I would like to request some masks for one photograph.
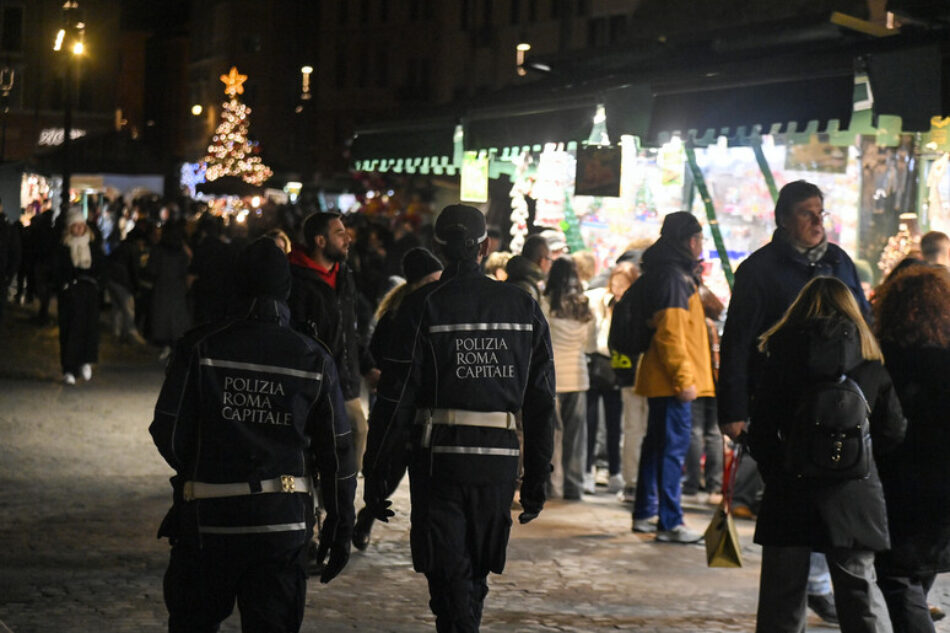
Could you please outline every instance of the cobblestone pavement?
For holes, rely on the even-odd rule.
[[[0,331],[0,632],[157,632],[166,629],[161,584],[169,547],[153,536],[169,502],[168,469],[152,446],[147,429],[163,373],[155,349],[117,346],[104,331],[100,363],[92,381],[69,388],[58,383],[56,329],[28,326],[25,312],[12,310]],[[487,632],[600,631],[627,630],[655,632],[753,631],[759,554],[752,542],[752,523],[739,522],[746,567],[739,569],[707,569],[702,546],[657,545],[649,536],[631,534],[629,508],[602,492],[579,503],[550,502],[540,518],[528,526],[514,526],[505,575],[492,577],[482,629]],[[433,629],[424,577],[411,571],[408,541],[408,492],[405,484],[394,498],[397,515],[389,525],[378,525],[367,553],[354,552],[344,573],[328,585],[310,584],[303,631],[327,633],[350,631],[406,633]],[[686,521],[701,530],[709,520],[709,508],[690,507]],[[950,605],[950,583],[939,581],[932,598]],[[240,629],[237,612],[221,628],[229,633]]]

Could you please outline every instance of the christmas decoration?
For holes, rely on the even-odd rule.
[[[528,231],[527,221],[529,216],[529,211],[526,196],[530,193],[533,183],[533,179],[527,176],[527,172],[531,157],[525,151],[516,161],[516,171],[513,179],[513,183],[510,193],[512,211],[510,215],[511,225],[510,233],[512,237],[509,248],[512,253],[520,254]]]
[[[559,227],[565,235],[566,242],[568,246],[569,252],[574,253],[586,249],[585,244],[581,232],[580,222],[574,210],[572,202],[573,197],[570,192],[566,192],[564,206],[564,219],[559,223]]]
[[[243,84],[247,77],[238,73],[236,67],[232,67],[229,74],[219,77],[225,85],[225,92],[231,99],[222,105],[222,120],[216,129],[204,160],[207,166],[205,176],[208,181],[213,181],[223,176],[236,176],[251,184],[259,186],[272,175],[272,170],[261,161],[258,144],[248,139],[248,121],[251,109],[237,99],[237,95],[244,92]]]
[[[885,278],[898,263],[910,254],[913,250],[919,250],[920,236],[913,235],[906,220],[901,222],[897,233],[889,238],[882,252],[881,257],[877,265]]]

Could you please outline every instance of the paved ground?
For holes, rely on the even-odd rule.
[[[169,502],[168,470],[153,447],[147,429],[162,377],[156,349],[119,346],[104,332],[100,364],[92,381],[71,387],[60,385],[55,328],[38,329],[26,323],[26,312],[13,310],[0,328],[0,617],[0,632],[159,632],[166,627],[160,584],[167,558],[167,544],[153,537]],[[751,542],[752,523],[739,523],[746,564],[744,569],[707,569],[702,546],[657,545],[650,537],[631,534],[629,508],[603,492],[580,503],[551,503],[536,522],[514,528],[506,574],[493,577],[482,629],[487,632],[600,631],[626,630],[661,632],[753,631],[759,551]],[[355,552],[346,571],[329,585],[311,582],[303,631],[327,633],[352,631],[405,633],[433,629],[424,578],[411,571],[408,543],[408,493],[405,485],[395,496],[396,519],[377,528],[367,553]],[[709,520],[709,509],[696,506],[686,518],[694,527],[703,528]],[[933,597],[950,605],[950,583],[941,581]],[[239,631],[237,614],[224,624],[223,631]]]

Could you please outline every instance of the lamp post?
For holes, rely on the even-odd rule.
[[[61,213],[65,215],[69,211],[70,199],[71,159],[70,152],[72,129],[72,119],[73,83],[79,72],[74,73],[74,67],[78,70],[79,59],[85,53],[84,38],[85,23],[78,19],[78,2],[74,0],[67,0],[63,6],[64,25],[57,34],[54,44],[53,50],[64,56],[64,115],[62,155],[63,159],[62,170]]]

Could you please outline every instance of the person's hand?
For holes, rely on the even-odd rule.
[[[530,493],[529,487],[522,483],[520,494],[520,501],[523,511],[519,514],[518,519],[520,524],[526,524],[538,517],[543,508],[544,503],[543,499],[534,499]]]
[[[723,434],[735,441],[746,429],[747,424],[746,421],[733,421],[735,422],[726,423],[719,426]]]
[[[387,524],[391,517],[395,516],[395,512],[391,509],[392,502],[386,499],[367,501],[367,509],[374,518]]]
[[[695,384],[687,387],[676,393],[676,398],[681,402],[691,402],[697,398],[697,389]]]
[[[320,576],[320,583],[327,584],[341,572],[346,565],[348,561],[350,553],[350,548],[349,539],[345,543],[335,544],[329,547],[329,560],[324,566]],[[326,552],[318,549],[318,562],[322,563],[322,559]]]
[[[379,381],[381,373],[380,369],[376,368],[372,368],[363,376],[366,381],[368,389],[373,390],[375,389]]]

